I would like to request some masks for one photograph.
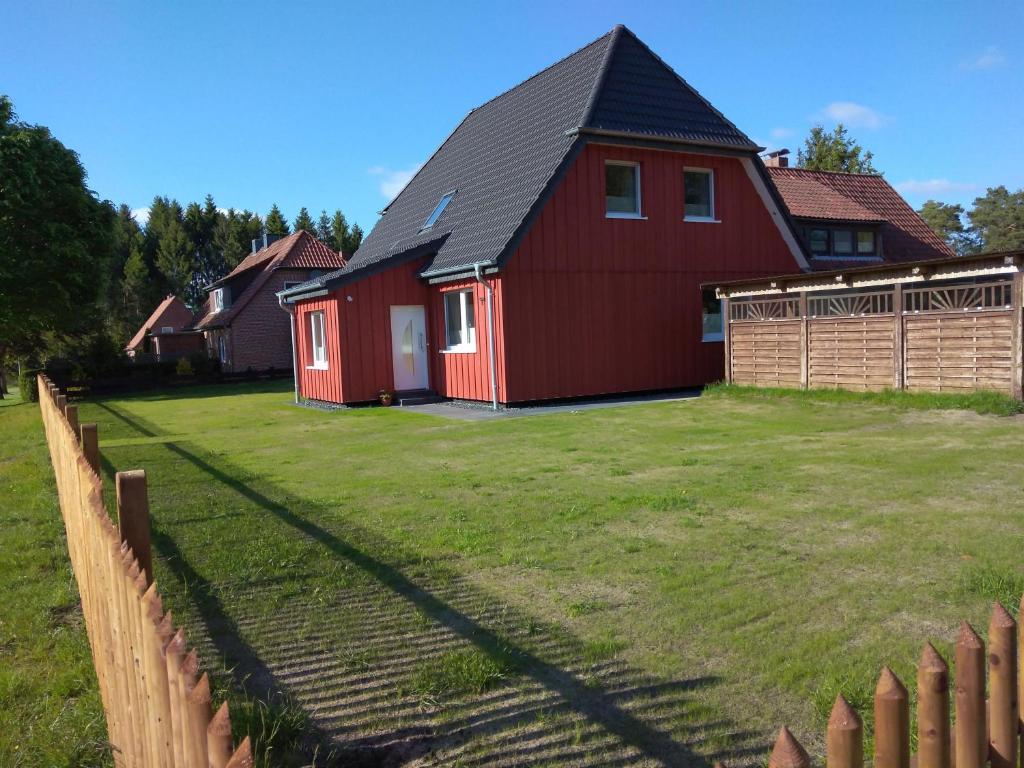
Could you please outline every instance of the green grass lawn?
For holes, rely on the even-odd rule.
[[[325,412],[293,407],[287,383],[83,403],[81,420],[98,422],[105,472],[143,467],[149,475],[157,581],[219,679],[263,700],[242,713],[266,760],[303,745],[303,728],[325,742],[318,765],[335,756],[367,760],[429,758],[445,764],[697,764],[723,756],[732,765],[762,761],[773,730],[785,722],[814,750],[832,702],[840,686],[865,715],[878,669],[889,662],[908,684],[925,639],[948,654],[960,617],[984,631],[991,599],[1017,600],[1024,585],[1021,450],[1024,420],[958,411],[925,411],[861,400],[825,401],[719,392],[699,399],[478,422],[452,421],[388,408]],[[50,485],[25,479],[21,493],[44,497],[35,513],[54,515]],[[37,474],[46,468],[37,435],[27,435]],[[53,517],[44,523],[51,540],[58,530]]]
[[[0,402],[0,605],[0,766],[79,766],[111,764],[104,750],[105,727],[75,584],[68,559],[50,462],[36,404],[22,402],[16,391]]]

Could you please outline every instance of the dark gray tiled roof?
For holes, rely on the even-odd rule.
[[[661,137],[754,152],[756,146],[681,79],[628,30],[619,26],[571,55],[470,112],[394,200],[343,269],[288,291],[296,295],[356,279],[390,262],[408,259],[411,253],[437,240],[439,244],[422,272],[428,275],[467,269],[477,262],[495,263],[505,255],[570,153],[584,139],[579,128],[626,133],[639,139]],[[456,194],[429,232],[420,229],[444,194],[455,190]]]

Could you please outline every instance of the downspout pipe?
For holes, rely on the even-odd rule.
[[[291,348],[293,367],[294,395],[294,401],[296,405],[299,404],[299,389],[298,366],[296,351],[296,313],[294,309],[287,306],[282,296],[278,293],[279,306],[290,315]]]
[[[496,358],[493,302],[492,298],[493,288],[483,277],[482,269],[490,264],[483,262],[473,264],[475,279],[485,289],[488,324],[488,339],[490,379],[492,398],[492,410],[498,411],[498,391],[496,375]]]

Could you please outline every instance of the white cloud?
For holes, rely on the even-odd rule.
[[[969,192],[978,189],[978,185],[973,183],[955,182],[942,178],[937,179],[919,180],[912,179],[896,183],[894,187],[902,194],[916,196],[939,196],[962,192]]]
[[[771,130],[771,135],[774,140],[782,140],[794,135],[795,131],[789,128],[779,127]]]
[[[393,200],[411,179],[419,169],[420,164],[407,169],[393,170],[383,166],[373,166],[366,171],[371,175],[379,177],[379,191],[388,201]]]
[[[961,68],[966,70],[975,71],[986,70],[991,69],[1005,63],[1006,57],[997,46],[989,46],[985,51],[980,54],[962,62]]]
[[[823,109],[818,118],[842,123],[848,127],[861,127],[871,129],[878,129],[888,118],[879,112],[867,106],[847,101],[837,101],[829,104]]]
[[[150,207],[141,207],[143,208],[132,209],[131,213],[136,222],[141,226],[146,226],[150,212]]]

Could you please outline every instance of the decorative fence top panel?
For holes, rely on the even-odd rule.
[[[812,295],[808,297],[808,314],[812,317],[858,317],[872,315],[893,314],[893,291],[879,291],[877,292],[860,292],[824,295]]]
[[[1012,281],[1006,280],[997,282],[936,287],[908,288],[904,292],[904,313],[910,313],[1009,310],[1012,306]]]
[[[765,299],[743,299],[730,302],[730,321],[755,321],[800,319],[799,298],[780,297]]]

